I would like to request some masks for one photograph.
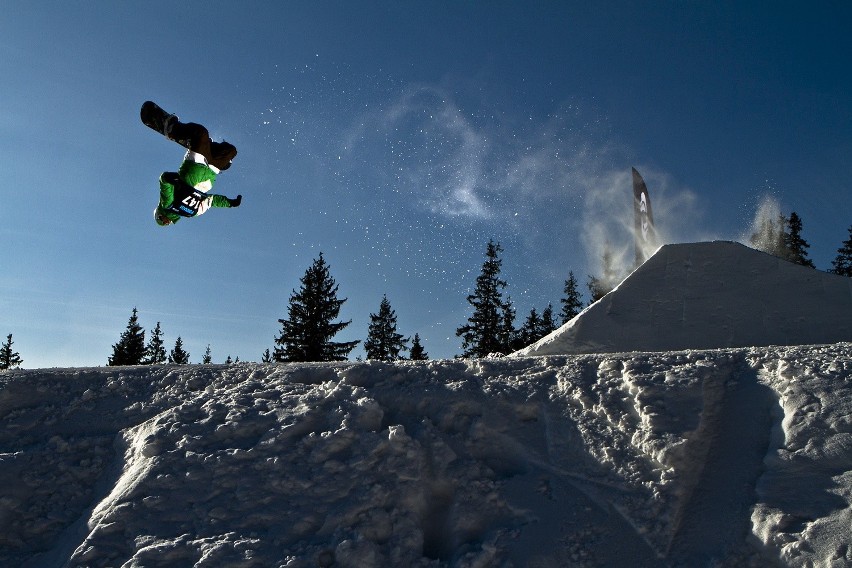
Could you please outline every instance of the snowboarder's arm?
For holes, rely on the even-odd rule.
[[[210,196],[211,204],[212,207],[225,207],[223,208],[238,207],[241,203],[241,195],[234,199],[232,199],[222,195],[215,194]]]
[[[211,207],[225,208],[238,207],[241,201],[241,196],[235,199],[232,199],[222,195],[214,194],[209,194],[199,205],[197,211],[197,215],[200,215],[206,212]]]
[[[160,197],[159,204],[163,209],[168,207],[174,202],[174,185],[168,181],[169,179],[169,172],[166,172],[161,175],[159,180],[160,186]]]

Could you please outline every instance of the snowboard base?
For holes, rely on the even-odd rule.
[[[151,101],[146,101],[142,106],[140,112],[140,116],[142,123],[171,140],[176,142],[185,148],[190,149],[190,140],[182,140],[175,138],[172,134],[174,126],[179,123],[178,117],[165,111],[155,103]]]

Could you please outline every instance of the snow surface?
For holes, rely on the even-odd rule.
[[[210,566],[459,567],[828,566],[852,566],[852,343],[822,345],[593,354],[396,363],[258,364],[23,370],[0,374],[0,566]],[[767,305],[765,297],[787,293],[779,280],[754,305]],[[766,329],[765,320],[737,316],[738,325]],[[635,290],[625,282],[613,295]],[[693,323],[710,314],[691,314]]]

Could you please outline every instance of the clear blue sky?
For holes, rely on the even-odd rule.
[[[768,194],[787,213],[797,211],[816,267],[828,269],[852,222],[852,33],[852,6],[847,2],[210,2],[0,2],[0,137],[2,180],[0,215],[0,336],[12,335],[25,367],[104,365],[135,306],[147,331],[160,322],[170,348],[179,334],[195,363],[210,343],[215,363],[230,356],[256,361],[279,333],[290,295],[313,260],[323,251],[346,302],[340,317],[353,322],[338,340],[365,339],[370,316],[387,293],[403,334],[419,333],[432,358],[452,357],[462,350],[454,331],[470,314],[465,298],[474,286],[490,237],[503,244],[504,274],[520,318],[559,300],[569,269],[583,282],[598,270],[601,242],[629,249],[629,238],[619,224],[630,212],[629,167],[636,166],[648,181],[658,225],[667,243],[743,236],[759,203]],[[220,175],[215,192],[244,196],[243,206],[160,228],[152,221],[159,173],[178,168],[183,150],[140,124],[138,108],[146,98],[234,143],[240,152],[232,168]]]

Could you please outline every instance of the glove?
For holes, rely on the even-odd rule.
[[[227,198],[230,207],[239,207],[241,203],[242,197],[243,196],[239,195],[235,198]]]

